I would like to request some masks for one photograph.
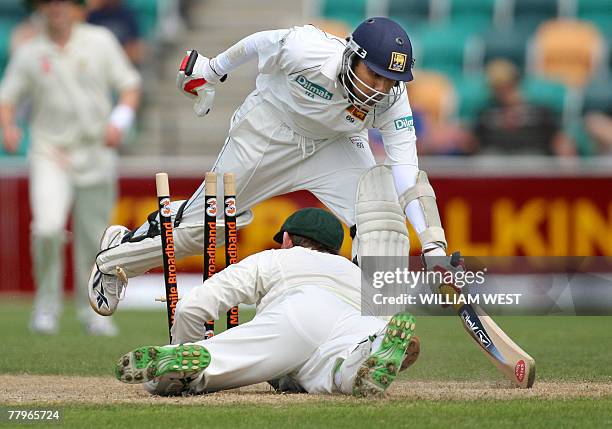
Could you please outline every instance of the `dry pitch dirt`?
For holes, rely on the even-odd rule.
[[[42,404],[74,403],[91,404],[133,403],[146,404],[178,403],[188,405],[203,403],[209,405],[248,404],[257,405],[262,404],[280,406],[291,404],[329,400],[329,396],[301,394],[277,394],[271,391],[267,384],[260,384],[234,390],[199,396],[172,398],[153,397],[143,390],[141,386],[123,384],[110,377],[89,377],[18,375],[0,375],[0,404],[8,405],[29,404],[33,403]],[[503,400],[533,398],[548,399],[564,399],[586,397],[593,398],[612,397],[612,383],[590,382],[537,382],[532,389],[524,390],[512,388],[505,383],[477,382],[440,382],[399,380],[387,392],[386,399],[421,400],[461,400],[494,399]],[[360,401],[354,398],[336,395],[333,400],[340,402]]]

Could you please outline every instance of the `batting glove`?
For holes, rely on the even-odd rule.
[[[452,273],[453,277],[456,273],[465,271],[464,259],[461,257],[460,252],[456,252],[447,257],[443,249],[438,248],[439,250],[433,249],[426,251],[421,255],[424,267],[428,270],[442,273],[443,278],[447,278],[447,273]],[[467,287],[459,288],[454,283],[441,282],[443,283],[429,285],[433,293],[440,293],[442,287],[450,287],[458,294],[467,293]],[[445,308],[449,306],[443,303],[442,307]]]
[[[194,108],[194,112],[201,117],[209,113],[213,105],[215,93],[215,84],[221,81],[225,80],[225,76],[218,76],[211,67],[209,58],[199,55],[196,50],[187,51],[181,63],[176,80],[177,86],[182,93],[191,99],[195,99]]]

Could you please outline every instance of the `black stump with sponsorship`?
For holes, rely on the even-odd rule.
[[[238,240],[236,218],[237,211],[236,202],[235,177],[234,173],[224,173],[224,213],[225,235],[225,257],[226,267],[237,262],[238,245],[237,240]],[[233,306],[227,313],[227,329],[235,327],[239,325],[239,310],[238,306]]]
[[[207,172],[205,176],[205,191],[204,196],[205,200],[204,239],[204,265],[203,280],[205,281],[213,275],[216,271],[216,227],[217,205],[217,180],[216,173],[212,172]],[[207,339],[214,336],[214,320],[208,320],[205,325],[205,333],[204,338]]]
[[[156,186],[159,209],[159,216],[160,234],[162,246],[162,254],[167,313],[169,338],[172,343],[171,329],[174,322],[176,308],[178,301],[178,293],[175,251],[173,235],[173,227],[171,218],[170,199],[168,176],[166,173],[158,173],[156,176]]]

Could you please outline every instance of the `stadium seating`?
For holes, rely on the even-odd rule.
[[[409,35],[427,25],[431,23],[432,13],[432,9],[431,5],[434,0],[388,0],[388,16],[403,24]]]
[[[598,79],[589,83],[585,90],[584,89],[582,111],[585,113],[591,111],[600,111],[612,116],[612,86],[608,79]]]
[[[408,85],[408,93],[411,106],[415,109],[427,115],[434,123],[438,123],[447,120],[455,115],[456,111],[456,97],[454,88],[452,82],[443,74],[433,71],[419,70],[415,70],[415,80]]]
[[[345,22],[336,20],[328,19],[321,19],[313,22],[312,24],[316,26],[322,30],[328,33],[336,36],[341,38],[345,38],[350,34],[351,30]]]
[[[4,73],[4,69],[7,65],[10,49],[10,37],[12,29],[16,24],[16,22],[9,19],[1,18],[0,21],[0,78]]]
[[[533,70],[537,73],[552,79],[557,79],[569,86],[578,87],[584,86],[591,77],[601,68],[604,55],[604,41],[595,26],[591,23],[577,20],[558,19],[543,23],[536,32],[531,54],[533,61]]]
[[[322,0],[322,15],[326,18],[345,22],[349,28],[355,28],[358,24],[364,20],[366,16],[367,0]]]
[[[559,0],[513,0],[512,22],[515,29],[527,32],[531,32],[535,30],[540,23],[559,16]]]
[[[141,32],[144,38],[153,38],[155,35],[155,31],[157,26],[159,11],[159,0],[124,0],[125,4],[135,12]]]
[[[612,3],[608,0],[577,0],[576,9],[576,17],[580,19],[593,22],[605,36],[612,36]]]
[[[526,60],[527,45],[529,34],[523,32],[510,30],[495,30],[484,33],[480,36],[483,51],[481,57],[482,58],[481,67],[482,67],[494,58],[501,58],[508,59],[521,69],[525,68]]]
[[[490,97],[490,91],[487,84],[486,79],[483,74],[457,77],[454,81],[455,90],[457,95],[458,117],[466,124],[473,124],[476,119],[479,112],[487,103]]]
[[[545,106],[562,115],[565,113],[567,105],[568,90],[563,84],[540,77],[527,75],[521,82],[521,91],[528,102],[539,105]]]
[[[479,112],[489,101],[491,94],[484,73],[470,76],[457,78],[454,82],[457,97],[458,111],[458,115],[461,120],[469,124],[475,121]],[[550,108],[562,117],[566,115],[569,98],[569,93],[567,88],[558,82],[548,80],[540,77],[530,76],[525,76],[521,83],[521,91],[526,101],[535,104],[544,106]]]
[[[445,73],[452,77],[463,74],[465,67],[466,52],[469,47],[469,43],[472,35],[475,29],[468,25],[436,25],[410,36],[415,48],[415,62],[417,66],[422,68],[440,71]]]
[[[448,21],[453,24],[460,25],[470,25],[479,30],[485,30],[494,25],[494,17],[496,4],[496,0],[448,0]]]
[[[4,20],[9,20],[14,22],[18,21],[22,19],[26,16],[28,12],[25,7],[25,3],[24,0],[0,0],[0,17]]]

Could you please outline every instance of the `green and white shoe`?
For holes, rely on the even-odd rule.
[[[353,381],[352,392],[354,396],[359,397],[375,396],[384,393],[394,380],[400,370],[415,328],[415,319],[409,312],[401,312],[394,315],[386,326],[382,343],[378,349],[367,357],[361,364]]]
[[[115,375],[117,379],[125,383],[133,384],[146,382],[165,375],[173,375],[179,378],[186,378],[191,377],[207,368],[211,360],[209,352],[205,347],[195,344],[182,344],[177,346],[150,346],[138,348],[122,356],[118,361],[115,367]]]

